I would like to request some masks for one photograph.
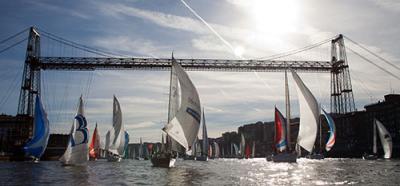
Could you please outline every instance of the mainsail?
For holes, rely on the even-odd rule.
[[[322,108],[321,109],[323,114],[327,121],[329,128],[329,134],[330,134],[325,147],[326,151],[330,151],[333,146],[334,146],[336,137],[336,129],[334,121],[332,117]]]
[[[89,160],[88,147],[88,134],[87,123],[86,119],[84,115],[83,102],[82,95],[79,100],[78,109],[77,113],[74,119],[74,121],[72,125],[69,137],[68,145],[66,150],[62,157],[60,159],[61,162],[66,165],[75,164],[80,164],[84,163]]]
[[[25,155],[28,157],[32,157],[35,159],[40,159],[40,158],[43,154],[47,146],[49,137],[49,122],[47,118],[47,114],[45,111],[40,98],[38,94],[36,97],[35,108],[34,125],[33,132],[33,136],[31,140],[27,142],[27,143],[24,147]]]
[[[215,158],[219,158],[220,156],[220,151],[218,143],[214,142],[213,141],[214,147],[214,156]]]
[[[390,135],[390,134],[379,120],[375,119],[374,120],[374,124],[375,122],[377,129],[378,127],[378,131],[380,139],[384,152],[384,158],[386,159],[391,158],[392,152],[392,139]]]
[[[92,137],[91,142],[89,146],[89,156],[94,159],[99,158],[100,148],[100,137],[98,132],[97,123],[96,124]]]
[[[202,122],[203,128],[201,129],[203,129],[202,133],[203,131],[202,138],[203,138],[202,145],[202,154],[203,156],[207,156],[209,151],[207,150],[209,150],[208,146],[209,148],[209,143],[208,138],[206,125],[205,118],[204,109],[203,107]]]
[[[286,123],[285,119],[279,110],[275,107],[275,140],[276,150],[279,152],[285,151],[287,146],[286,127]]]
[[[298,96],[300,108],[300,120],[298,137],[297,142],[299,145],[309,152],[312,152],[316,138],[317,134],[319,117],[320,113],[319,112],[319,106],[316,99],[311,92],[306,86],[294,70],[291,70],[293,78],[296,83],[296,88]]]
[[[194,141],[198,133],[199,128],[200,124],[200,112],[201,114],[200,100],[196,89],[186,72],[183,69],[173,58],[172,61],[172,69],[174,69],[178,78],[181,92],[180,106],[178,110],[175,115],[163,129],[168,135],[181,145],[187,150],[190,150],[190,146]]]
[[[124,128],[122,122],[122,114],[121,110],[120,105],[116,97],[114,95],[113,108],[113,127],[110,131],[110,145],[108,151],[116,155],[122,156],[124,153],[125,139]]]

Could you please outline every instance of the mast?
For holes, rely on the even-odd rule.
[[[376,154],[377,154],[377,141],[376,126],[376,119],[374,119],[373,126],[373,153]]]
[[[321,124],[322,121],[320,116],[319,119],[319,153],[322,153],[322,122]]]
[[[288,84],[287,74],[287,70],[285,70],[285,94],[286,112],[286,119],[287,127],[286,125],[287,135],[288,151],[291,152],[291,144],[290,123],[290,100]]]

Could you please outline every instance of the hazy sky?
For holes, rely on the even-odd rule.
[[[309,0],[185,0],[138,0],[102,1],[98,0],[76,1],[22,1],[1,1],[0,12],[0,40],[33,25],[40,29],[88,46],[128,56],[160,57],[169,58],[173,50],[176,58],[198,58],[245,59],[265,57],[303,47],[332,37],[340,33],[356,41],[400,67],[400,25],[398,19],[400,15],[400,2],[395,0],[337,0],[333,1]],[[112,114],[112,98],[114,94],[118,97],[123,111],[123,120],[133,142],[137,142],[140,136],[145,141],[160,141],[161,129],[167,118],[168,93],[169,89],[169,73],[164,71],[96,71],[92,72],[46,71],[42,73],[42,85],[43,99],[49,115],[52,133],[67,133],[73,120],[79,95],[83,94],[86,101],[86,112],[90,130],[97,121],[102,137],[111,126]],[[237,130],[238,126],[247,123],[273,120],[274,104],[284,113],[284,94],[283,73],[205,72],[188,72],[197,88],[206,113],[208,133],[210,137],[218,137],[222,132]],[[362,110],[364,105],[383,99],[383,95],[391,92],[400,93],[400,82],[347,50],[355,100],[358,110]],[[22,70],[25,54],[26,42],[0,55],[0,113],[16,114]],[[329,110],[330,73],[299,73],[325,109]],[[58,45],[43,37],[42,42],[42,56],[63,56],[86,55]],[[326,44],[304,53],[283,59],[292,60],[330,60],[330,45]],[[362,54],[393,73],[397,75],[400,71],[367,54],[346,40],[346,46]],[[297,94],[290,77],[290,86],[293,116],[298,116]],[[11,43],[1,43],[1,50]]]

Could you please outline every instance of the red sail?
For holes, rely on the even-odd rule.
[[[246,144],[245,151],[245,158],[250,158],[251,154],[251,149],[249,144]]]
[[[97,129],[97,123],[93,133],[91,142],[89,146],[89,157],[93,159],[97,159],[99,156],[100,144],[100,140],[99,135]]]

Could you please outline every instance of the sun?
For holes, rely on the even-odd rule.
[[[244,48],[240,46],[237,46],[234,50],[235,57],[236,56],[241,58],[244,52]]]
[[[250,12],[255,27],[258,32],[269,34],[278,34],[278,35],[292,32],[296,32],[298,21],[298,10],[299,8],[297,0],[252,0]]]

